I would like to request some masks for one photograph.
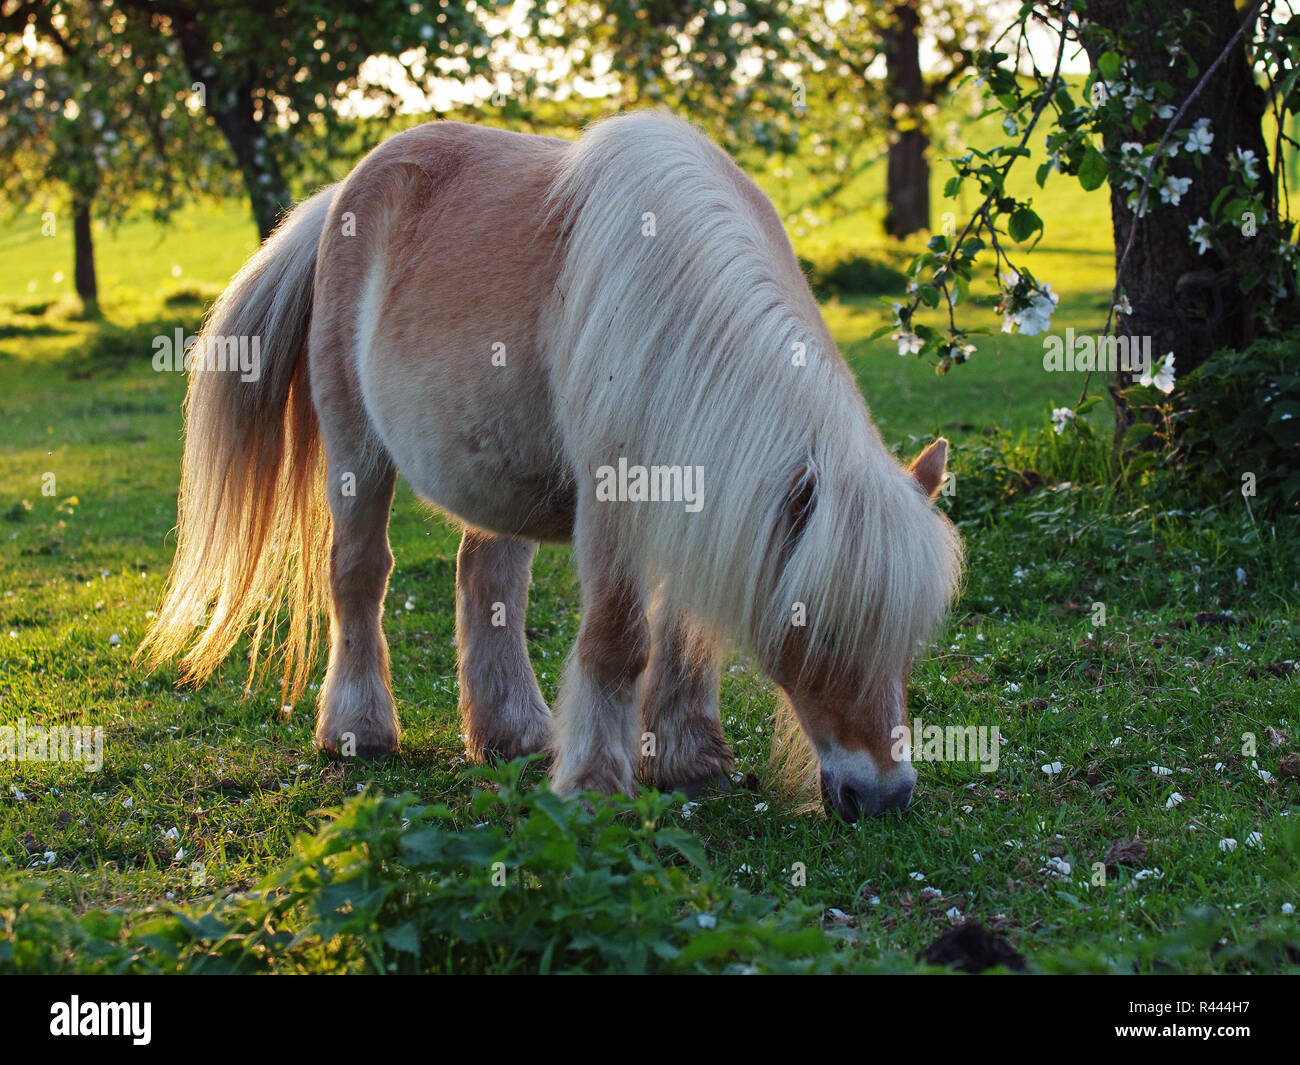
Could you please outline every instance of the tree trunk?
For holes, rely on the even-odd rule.
[[[94,258],[91,205],[90,200],[79,200],[74,207],[74,286],[83,306],[83,313],[90,318],[99,315],[97,282]]]
[[[292,204],[286,180],[272,154],[264,133],[254,118],[251,97],[245,92],[240,92],[235,106],[226,108],[209,106],[209,111],[231,147],[241,172],[261,239],[269,237],[283,211]]]
[[[272,151],[261,122],[257,118],[250,84],[227,66],[227,60],[215,57],[206,33],[193,10],[185,6],[172,14],[173,31],[180,46],[189,75],[204,88],[204,106],[229,144],[241,173],[262,241],[269,237],[282,211],[292,205],[288,184]]]
[[[1189,226],[1213,218],[1212,202],[1229,179],[1229,160],[1238,148],[1255,152],[1270,213],[1276,210],[1261,122],[1265,107],[1264,94],[1255,84],[1244,47],[1236,47],[1202,89],[1178,128],[1189,129],[1199,118],[1208,118],[1214,138],[1209,154],[1199,155],[1200,168],[1181,150],[1166,172],[1192,181],[1177,207],[1161,201],[1159,188],[1149,189],[1146,215],[1138,221],[1133,246],[1121,270],[1120,261],[1135,220],[1124,189],[1112,185],[1110,198],[1118,280],[1132,307],[1132,315],[1117,316],[1116,333],[1138,343],[1149,336],[1152,358],[1158,364],[1172,351],[1178,379],[1185,376],[1220,348],[1242,346],[1253,336],[1253,311],[1262,295],[1242,295],[1240,280],[1255,269],[1265,242],[1243,237],[1227,259],[1212,250],[1200,255],[1189,237]],[[1091,0],[1086,19],[1118,35],[1123,56],[1138,68],[1142,82],[1165,81],[1173,85],[1175,107],[1180,106],[1242,24],[1232,0],[1201,0],[1196,13],[1208,31],[1203,40],[1184,33],[1179,41],[1200,68],[1196,78],[1187,78],[1181,59],[1171,66],[1168,49],[1155,36],[1173,9],[1162,6],[1135,26],[1128,0]],[[1154,117],[1145,130],[1128,129],[1114,133],[1106,147],[1118,149],[1125,141],[1149,142],[1162,136],[1166,124]],[[1135,375],[1121,370],[1112,386],[1117,411],[1116,444],[1134,420],[1118,392],[1132,384]],[[1094,41],[1087,46],[1095,70],[1101,50]]]
[[[888,23],[883,39],[883,48],[886,59],[886,91],[892,105],[886,188],[887,209],[885,223],[886,233],[897,239],[930,228],[930,201],[929,134],[921,110],[927,98],[919,57],[919,36],[920,18],[916,0],[894,3],[887,17]]]

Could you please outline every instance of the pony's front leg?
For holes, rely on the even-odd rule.
[[[726,786],[733,763],[732,750],[723,736],[719,716],[719,696],[721,649],[716,639],[670,608],[660,606],[651,617],[652,637],[650,659],[641,694],[641,716],[644,732],[641,741],[641,778],[661,791],[681,791],[691,798],[713,787]]]
[[[457,557],[456,580],[456,636],[458,651],[459,702],[468,755],[474,762],[497,756],[509,759],[544,750],[550,743],[551,720],[529,660],[524,631],[530,569],[537,545],[531,541],[469,529],[464,533]]]
[[[388,651],[381,627],[382,607],[393,562],[387,534],[396,471],[386,459],[368,469],[346,460],[329,462],[329,499],[333,520],[333,540],[330,557],[331,615],[329,664],[320,695],[316,737],[318,747],[368,760],[392,754],[398,746],[399,728],[391,687]]]
[[[556,737],[552,779],[554,791],[563,794],[594,790],[607,794],[632,793],[639,731],[636,685],[649,657],[649,638],[642,573],[631,571],[616,559],[613,524],[602,509],[626,504],[586,502],[579,505],[574,539],[584,611],[577,640],[565,669],[555,712]]]

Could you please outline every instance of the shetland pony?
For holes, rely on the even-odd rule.
[[[400,735],[380,617],[393,560],[386,535],[396,475],[464,525],[455,574],[459,707],[471,759],[549,751],[556,791],[630,792],[636,780],[693,794],[733,768],[717,714],[721,652],[728,637],[749,645],[815,752],[823,798],[845,818],[908,805],[916,777],[909,761],[891,758],[891,729],[906,724],[905,683],[914,647],[944,616],[960,577],[961,540],[933,503],[945,471],[947,441],[937,440],[906,469],[888,453],[824,324],[772,204],[723,152],[681,120],[641,111],[598,123],[574,142],[438,121],[381,143],[339,184],[319,192],[291,212],[213,306],[200,337],[261,337],[260,379],[195,365],[188,388],[176,555],[164,600],[141,650],[156,664],[181,652],[187,678],[203,680],[250,631],[252,661],[282,653],[287,698],[302,694],[326,607],[330,646],[315,735],[320,748],[369,759],[395,751]],[[530,667],[524,632],[530,565],[539,541],[572,540],[582,591],[582,621],[551,716]],[[675,498],[684,472],[695,475],[696,506]]]

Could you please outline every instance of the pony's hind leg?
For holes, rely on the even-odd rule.
[[[732,752],[722,733],[718,708],[721,650],[717,640],[671,608],[661,606],[652,613],[650,658],[641,693],[642,740],[641,779],[662,791],[681,791],[691,798],[712,787],[726,787],[733,762]]]
[[[319,701],[316,741],[320,748],[367,760],[393,754],[398,745],[399,725],[391,689],[388,651],[381,627],[383,602],[393,562],[387,532],[396,472],[387,457],[366,456],[364,451],[331,446],[328,467],[328,497],[333,519],[333,540],[330,556],[331,617],[329,662]]]
[[[636,696],[637,680],[647,664],[650,632],[646,620],[643,577],[616,560],[614,530],[599,510],[612,504],[587,503],[579,506],[574,539],[583,598],[583,615],[576,644],[566,666],[555,710],[556,738],[552,775],[553,787],[560,795],[589,790],[608,794],[633,792],[639,721]]]
[[[465,530],[456,561],[456,636],[458,652],[459,701],[468,757],[479,762],[491,757],[514,758],[544,750],[550,742],[550,716],[531,668],[525,638],[525,623],[530,567],[538,545],[531,541],[469,529]]]

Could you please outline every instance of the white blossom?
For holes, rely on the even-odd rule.
[[[903,331],[892,334],[890,338],[898,341],[898,355],[903,356],[919,353],[923,345],[922,338],[910,331]]]
[[[1126,205],[1135,213],[1138,218],[1144,218],[1150,209],[1149,202],[1141,196],[1141,192],[1135,181],[1124,182],[1124,188],[1132,190],[1126,201]]]
[[[1174,363],[1174,354],[1169,352],[1153,376],[1148,370],[1139,377],[1139,384],[1145,387],[1153,386],[1165,394],[1170,394],[1173,390],[1175,382]]]
[[[1210,130],[1210,120],[1206,118],[1200,118],[1188,133],[1185,147],[1191,154],[1199,153],[1208,155],[1215,136]]]
[[[1192,180],[1189,176],[1182,178],[1170,176],[1165,181],[1160,190],[1161,201],[1177,206],[1180,202],[1182,197],[1190,187]]]
[[[1235,159],[1231,161],[1234,169],[1240,169],[1251,183],[1257,180],[1259,176],[1258,167],[1258,158],[1253,150],[1244,150],[1238,146],[1235,150]]]
[[[896,302],[892,306],[894,316],[895,332],[891,334],[891,339],[898,341],[898,352],[900,356],[919,353],[923,345],[921,338],[902,322],[902,305]]]
[[[1024,306],[1017,310],[1004,311],[1002,331],[1009,333],[1015,332],[1031,336],[1046,332],[1050,325],[1050,319],[1059,301],[1059,296],[1051,291],[1051,283],[1046,283],[1040,288],[1034,289],[1028,297]],[[1020,279],[1018,274],[1013,274],[1004,280],[1009,289],[1013,289]]]
[[[1197,244],[1198,254],[1202,255],[1212,247],[1209,229],[1209,225],[1203,217],[1198,217],[1196,223],[1188,226],[1190,239]]]
[[[1069,876],[1072,870],[1072,866],[1070,862],[1060,857],[1049,857],[1046,861],[1044,871],[1048,872],[1054,875],[1065,877]]]

